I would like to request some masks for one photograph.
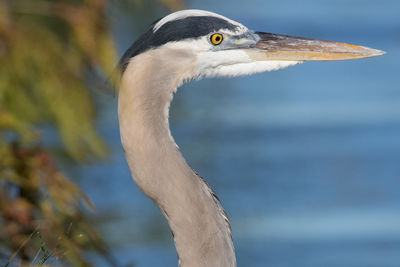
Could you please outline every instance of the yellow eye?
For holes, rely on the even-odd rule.
[[[211,35],[210,40],[213,45],[219,45],[223,40],[223,35],[219,33],[214,33],[216,34]]]

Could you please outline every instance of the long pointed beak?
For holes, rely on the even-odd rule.
[[[267,60],[286,61],[321,61],[344,60],[355,59],[379,56],[385,54],[385,52],[370,48],[350,44],[319,40],[268,33],[255,32],[258,40],[251,48],[252,48],[249,54],[254,60],[261,61]]]

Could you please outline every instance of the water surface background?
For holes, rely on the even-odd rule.
[[[230,217],[239,266],[363,266],[400,266],[400,0],[352,0],[297,1],[293,0],[204,1],[186,1],[189,8],[205,9],[225,15],[244,24],[251,29],[286,34],[354,43],[385,50],[388,54],[378,58],[341,62],[319,62],[307,63],[279,71],[232,79],[210,79],[187,84],[180,88],[173,102],[171,113],[171,126],[173,135],[189,164],[203,176],[216,191]],[[120,144],[117,117],[117,99],[98,93],[99,114],[98,127],[112,149],[108,162],[90,166],[69,169],[97,207],[95,222],[111,245],[113,253],[121,264],[133,263],[137,266],[177,266],[177,257],[168,225],[156,206],[140,192],[132,180]],[[132,12],[110,5],[110,16],[121,53],[145,30],[148,24],[167,13],[164,9],[148,12]],[[99,258],[98,266],[106,265]]]

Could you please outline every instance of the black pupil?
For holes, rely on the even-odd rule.
[[[221,37],[220,36],[216,36],[215,41],[218,42],[219,42]]]

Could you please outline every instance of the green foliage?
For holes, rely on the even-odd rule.
[[[106,147],[94,126],[95,110],[92,97],[87,89],[86,78],[89,70],[99,70],[105,73],[110,73],[116,60],[114,43],[108,32],[104,18],[105,8],[105,1],[98,0],[82,1],[47,1],[13,0],[0,2],[0,118],[0,264],[23,265],[32,264],[41,266],[48,263],[53,259],[63,260],[74,266],[90,266],[81,253],[87,249],[93,249],[107,258],[110,258],[101,238],[88,222],[82,211],[82,200],[91,205],[82,191],[58,170],[52,156],[42,145],[40,129],[44,126],[51,126],[56,129],[62,141],[64,153],[77,162],[94,158],[105,158],[107,151]]]
[[[106,148],[97,133],[93,124],[95,113],[91,97],[86,89],[85,78],[86,72],[91,68],[100,68],[106,73],[110,73],[115,61],[116,55],[113,41],[107,33],[103,17],[104,11],[104,1],[86,1],[78,5],[68,5],[61,1],[23,1],[13,0],[2,5],[2,15],[0,30],[1,53],[0,65],[5,66],[0,73],[0,114],[7,119],[8,127],[13,129],[24,138],[26,133],[30,133],[37,124],[50,124],[56,126],[69,155],[75,159],[80,160],[90,157],[104,157],[106,153]],[[0,120],[0,126],[5,123]]]
[[[84,193],[62,173],[57,168],[54,155],[43,144],[42,128],[54,128],[61,139],[61,152],[77,164],[95,159],[103,159],[107,154],[106,146],[96,130],[94,121],[96,117],[94,101],[88,89],[88,73],[102,73],[107,77],[113,70],[117,60],[115,45],[107,26],[106,13],[107,0],[0,0],[0,265],[21,266],[32,265],[43,266],[56,261],[63,261],[72,266],[91,266],[82,254],[87,248],[103,256],[111,265],[115,265],[102,238],[92,227],[83,213],[82,204],[91,205]],[[160,0],[160,2],[172,9],[183,8],[181,0]],[[119,0],[141,6],[141,0]]]
[[[50,154],[38,146],[29,147],[14,143],[1,146],[0,155],[1,173],[6,174],[7,180],[2,182],[0,189],[0,203],[1,221],[0,242],[4,248],[0,255],[4,253],[4,258],[8,258],[13,262],[17,260],[22,262],[40,265],[50,258],[55,258],[69,261],[74,266],[89,266],[82,254],[82,249],[93,248],[103,255],[109,257],[104,242],[84,217],[79,204],[80,200],[84,199],[88,205],[91,205],[81,190],[57,170]]]

